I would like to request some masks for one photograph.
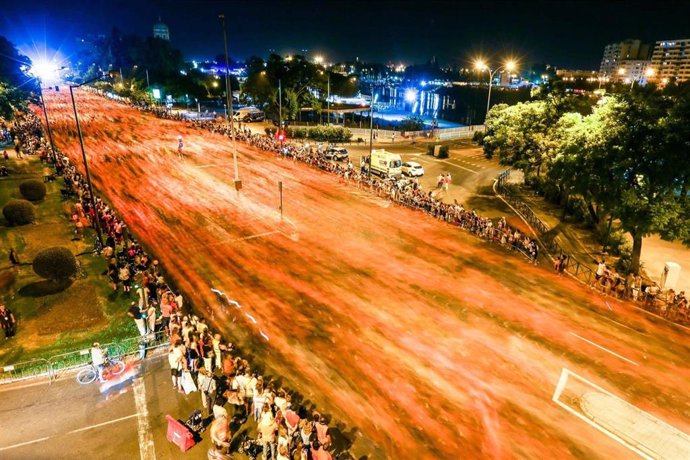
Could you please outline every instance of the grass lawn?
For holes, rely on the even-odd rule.
[[[6,341],[0,337],[0,364],[16,363],[38,357],[46,357],[85,347],[94,341],[107,342],[136,335],[136,327],[126,314],[130,299],[122,293],[112,293],[105,276],[106,262],[100,257],[90,253],[95,234],[88,229],[84,240],[74,240],[74,228],[69,218],[72,201],[63,199],[59,190],[63,187],[62,179],[47,184],[48,194],[42,202],[36,204],[37,220],[35,224],[10,228],[0,214],[0,297],[14,313],[18,321],[16,338]],[[30,264],[37,252],[50,246],[65,246],[77,256],[84,270],[66,289],[58,290],[35,274]],[[36,157],[27,157],[22,160],[16,160],[13,158],[3,163],[13,172],[10,176],[0,178],[0,207],[12,198],[22,198],[19,192],[19,184],[26,179],[35,178],[41,180],[49,168]],[[13,246],[23,264],[16,273],[10,265],[8,255]]]

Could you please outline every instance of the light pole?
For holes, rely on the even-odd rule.
[[[52,133],[47,112],[47,108],[43,97],[42,90],[42,83],[41,79],[37,77],[36,79],[38,83],[39,88],[39,95],[41,103],[43,109],[46,122],[48,136],[51,147],[52,155],[53,162],[56,163],[57,157],[53,140]]]
[[[374,87],[372,83],[371,88],[370,114],[370,139],[369,158],[368,177],[371,178],[372,159],[373,141],[373,112],[375,96],[374,93]]]
[[[513,60],[508,61],[503,65],[496,68],[492,70],[485,62],[479,60],[475,62],[475,69],[479,71],[487,71],[489,74],[489,82],[488,89],[487,104],[485,118],[485,123],[490,107],[490,103],[493,80],[496,74],[503,70],[506,70],[510,72],[514,70],[516,66]]]
[[[97,80],[101,78],[100,74],[99,76],[77,85],[69,85],[71,99],[73,107],[79,139],[82,155],[85,170],[85,174],[89,190],[90,203],[94,213],[94,223],[99,244],[97,250],[98,254],[103,246],[103,240],[100,225],[100,220],[97,208],[96,207],[94,195],[94,190],[91,182],[89,166],[85,152],[82,133],[79,120],[74,96],[73,89]]]
[[[231,99],[231,89],[229,73],[229,64],[227,40],[227,35],[226,31],[225,18],[224,14],[219,14],[219,19],[220,19],[223,31],[226,69],[225,75],[226,77],[226,96],[228,109],[229,113],[228,120],[231,132],[234,173],[234,184],[238,193],[242,186],[239,174],[235,136],[233,117],[233,109]]]
[[[282,88],[281,79],[278,79],[278,89],[279,109],[279,132],[282,131]]]
[[[330,71],[327,75],[327,125],[330,125]]]

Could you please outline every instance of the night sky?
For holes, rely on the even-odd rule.
[[[360,59],[381,62],[422,63],[435,56],[440,63],[469,65],[473,56],[479,53],[496,60],[510,53],[525,63],[544,62],[567,68],[597,69],[605,44],[629,38],[638,38],[649,41],[690,37],[690,1],[513,1],[471,2],[442,0],[396,1],[357,0],[225,1],[138,0],[69,2],[34,0],[28,1],[0,0],[0,34],[6,36],[23,50],[43,49],[42,42],[68,56],[75,50],[76,37],[89,33],[108,33],[114,26],[126,33],[149,35],[159,15],[170,28],[173,45],[181,49],[187,59],[212,57],[222,52],[222,35],[217,18],[218,13],[224,12],[229,21],[229,44],[231,57],[241,59],[253,55],[266,56],[271,48],[282,54],[308,49],[308,55],[321,54],[331,61]]]

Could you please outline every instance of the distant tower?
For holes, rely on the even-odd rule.
[[[153,37],[158,38],[169,41],[170,39],[169,29],[167,25],[162,22],[159,15],[158,22],[153,25]]]

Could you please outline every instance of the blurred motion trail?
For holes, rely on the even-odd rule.
[[[611,313],[600,297],[578,284],[497,249],[460,230],[421,213],[391,205],[384,208],[334,176],[238,143],[240,173],[244,187],[239,194],[233,188],[230,140],[174,121],[159,119],[81,90],[76,95],[94,183],[138,236],[161,261],[166,272],[205,315],[307,399],[347,424],[355,453],[373,458],[628,458],[632,453],[553,404],[550,399],[563,366],[571,369],[688,433],[690,401],[687,337],[663,324],[656,324],[611,298]],[[45,95],[57,144],[78,166],[82,163],[68,96],[64,91]],[[637,368],[574,337],[571,332],[642,364]],[[277,182],[282,180],[286,221],[280,222]],[[186,159],[180,160],[176,153],[178,134],[184,137]],[[241,308],[224,303],[212,287],[238,302]],[[627,326],[617,326],[609,317]]]

